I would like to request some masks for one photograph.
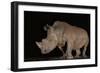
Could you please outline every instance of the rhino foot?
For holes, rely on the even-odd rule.
[[[83,55],[83,58],[88,58],[88,56],[87,55]]]
[[[75,58],[81,58],[81,56],[75,56]]]
[[[73,56],[68,56],[67,59],[73,59]]]
[[[66,59],[66,55],[64,55],[59,58],[61,59]]]

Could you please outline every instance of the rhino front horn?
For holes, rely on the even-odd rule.
[[[36,42],[37,46],[40,48],[41,47],[41,43],[40,42]]]

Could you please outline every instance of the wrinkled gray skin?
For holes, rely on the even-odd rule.
[[[89,41],[88,35],[86,31],[83,29],[79,27],[73,26],[65,22],[59,21],[55,21],[53,25],[51,26],[47,25],[48,29],[45,27],[44,28],[47,32],[47,37],[40,42],[36,42],[37,46],[41,49],[41,53],[44,54],[50,53],[51,51],[55,49],[55,47],[59,46],[58,47],[61,51],[63,54],[63,56],[61,57],[66,58],[73,58],[72,54],[72,50],[76,50],[76,56],[74,57],[78,58],[81,53],[80,50],[80,48],[84,47],[84,49],[82,53],[84,58],[85,56],[86,58],[86,51]],[[65,43],[67,42],[67,47],[66,45],[67,50],[65,54],[62,48],[64,45],[65,47]]]

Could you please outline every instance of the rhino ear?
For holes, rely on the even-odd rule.
[[[51,26],[47,24],[46,26],[49,28],[50,26],[51,28]]]
[[[41,43],[40,42],[36,42],[37,45],[40,49],[41,47]]]
[[[47,25],[43,27],[46,32],[50,26],[50,25],[47,24]]]
[[[47,31],[47,27],[45,26],[42,28],[46,31]]]

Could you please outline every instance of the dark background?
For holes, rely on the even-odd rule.
[[[54,22],[58,20],[60,21],[64,21],[72,25],[78,26],[84,29],[88,32],[89,38],[90,36],[90,15],[88,14],[81,14],[65,13],[59,13],[43,12],[38,12],[24,11],[24,61],[36,61],[49,60],[53,60],[57,59],[55,60],[59,59],[58,57],[62,56],[62,54],[60,50],[59,50],[57,46],[53,51],[48,54],[45,54],[43,55],[38,47],[35,42],[37,41],[41,41],[44,37],[45,39],[47,34],[46,30],[45,32],[43,28],[46,24],[53,25]],[[86,53],[89,59],[90,57],[90,43],[88,46],[88,51],[87,49]],[[75,51],[71,52],[74,54],[72,55],[75,55]],[[65,46],[64,48],[63,46],[64,50],[65,52],[66,50]],[[83,50],[82,48],[81,51]]]

